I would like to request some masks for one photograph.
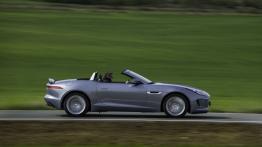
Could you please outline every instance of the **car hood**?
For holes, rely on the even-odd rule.
[[[202,95],[210,96],[209,93],[206,92],[206,91],[196,88],[189,86],[184,85],[174,84],[160,83],[154,83],[154,85],[165,86],[177,88],[183,88],[189,90],[194,91],[194,92],[199,94]]]
[[[172,87],[176,87],[188,89],[195,91],[194,90],[204,91],[203,90],[190,86],[177,84],[163,83],[153,83],[156,85],[167,86]]]

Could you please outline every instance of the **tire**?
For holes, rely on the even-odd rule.
[[[167,96],[164,101],[163,104],[163,109],[164,111],[168,117],[179,118],[184,117],[186,115],[189,105],[187,100],[186,97],[180,94],[172,94],[168,96]]]
[[[90,104],[87,97],[84,95],[80,93],[72,93],[67,96],[66,97],[63,104],[63,107],[65,111],[69,116],[76,117],[81,117],[85,115],[88,111],[90,107]]]

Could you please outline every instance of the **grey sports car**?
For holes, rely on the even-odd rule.
[[[173,84],[156,83],[130,70],[126,69],[121,73],[129,78],[129,80],[125,82],[118,82],[112,81],[112,73],[107,73],[103,76],[97,72],[94,72],[90,78],[61,80],[57,81],[51,78],[50,77],[47,86],[47,92],[44,98],[47,104],[57,109],[64,109],[69,116],[83,116],[88,112],[122,111],[129,112],[165,112],[170,117],[183,117],[187,113],[206,113],[210,104],[210,95],[205,91],[190,87],[181,85]]]

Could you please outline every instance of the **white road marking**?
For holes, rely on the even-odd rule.
[[[218,123],[241,123],[258,124],[262,124],[262,114],[242,113],[218,113],[196,114],[193,115],[189,114],[184,118],[178,118],[180,119],[172,118],[167,118],[164,113],[148,113],[126,112],[107,112],[99,113],[93,112],[89,113],[86,117],[77,118],[71,117],[67,117],[64,111],[58,110],[0,110],[0,121],[90,121],[109,122],[113,122],[111,121],[118,122],[195,122]]]
[[[190,120],[178,119],[141,119],[131,118],[133,119],[119,118],[88,118],[84,119],[78,118],[62,118],[64,119],[56,118],[0,118],[0,121],[90,121],[109,122],[115,121],[120,122],[197,122],[216,123],[243,123],[258,124],[262,124],[262,121],[248,121],[226,120],[206,120],[194,119]]]

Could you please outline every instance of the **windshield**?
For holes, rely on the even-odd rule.
[[[130,70],[127,69],[122,73],[126,74],[126,75],[138,80],[144,83],[150,84],[148,83],[154,83],[152,81],[134,72]]]

